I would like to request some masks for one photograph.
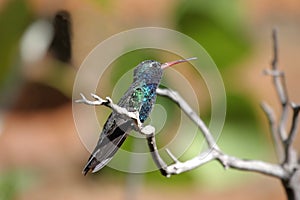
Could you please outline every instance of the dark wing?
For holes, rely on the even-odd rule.
[[[98,143],[94,151],[90,157],[85,167],[84,168],[82,174],[86,175],[91,169],[93,173],[98,171],[104,167],[113,157],[116,152],[122,144],[126,138],[127,134],[127,132],[131,130],[131,125],[132,121],[130,120],[126,120],[119,117],[118,117],[116,113],[112,113],[109,117],[100,136]]]
[[[133,121],[126,118],[122,118],[118,113],[113,112],[109,117],[105,124],[99,139],[97,145],[94,150],[82,172],[85,176],[91,169],[93,172],[97,172],[107,164],[113,157],[116,152],[126,139],[127,133],[132,129],[131,125]],[[125,108],[130,111],[134,111],[133,105],[130,103],[132,99],[133,92],[138,87],[133,84],[126,92],[120,100],[118,105]]]

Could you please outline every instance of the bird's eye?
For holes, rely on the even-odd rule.
[[[157,66],[157,64],[156,63],[152,63],[151,67],[152,67],[156,68]]]

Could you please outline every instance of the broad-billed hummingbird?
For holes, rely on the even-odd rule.
[[[156,100],[156,90],[158,87],[161,80],[164,69],[179,63],[186,62],[197,58],[189,58],[165,63],[163,64],[153,60],[146,60],[137,65],[134,70],[133,82],[118,103],[118,106],[125,108],[130,112],[139,112],[139,119],[142,124],[145,121],[149,115]],[[105,124],[97,144],[94,150],[82,172],[85,176],[90,170],[94,173],[98,171],[106,165],[112,158],[118,149],[122,144],[131,130],[134,130],[134,121],[117,113],[118,112],[113,111],[108,118]]]

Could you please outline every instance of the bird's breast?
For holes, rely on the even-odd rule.
[[[140,116],[139,117],[141,122],[144,122],[148,117],[152,110],[153,105],[155,104],[156,98],[156,94],[157,84],[148,84],[144,86],[143,87],[143,93],[144,93],[140,108],[139,113]]]

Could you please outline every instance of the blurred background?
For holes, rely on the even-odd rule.
[[[269,67],[272,57],[272,47],[271,32],[273,27],[277,27],[279,42],[279,66],[286,71],[288,93],[294,102],[300,102],[299,84],[300,18],[300,2],[296,0],[250,0],[246,1],[230,0],[209,1],[205,0],[155,0],[151,1],[131,0],[69,0],[63,1],[41,0],[1,0],[0,5],[0,165],[0,199],[111,199],[240,199],[286,199],[281,183],[276,179],[253,173],[230,170],[225,171],[218,163],[211,163],[192,171],[168,179],[155,172],[144,174],[127,174],[106,167],[101,172],[85,177],[80,173],[89,155],[77,134],[72,115],[72,89],[77,69],[91,50],[99,43],[112,35],[132,28],[148,26],[164,27],[180,31],[196,40],[205,48],[217,65],[223,77],[227,95],[227,115],[224,129],[218,141],[222,149],[227,153],[244,158],[260,159],[272,162],[277,162],[265,117],[258,104],[263,100],[270,103],[278,113],[280,108],[270,77],[262,76],[262,70]],[[149,50],[123,56],[115,65],[126,64],[129,70],[142,60],[159,56]],[[209,101],[206,95],[197,94],[204,119],[209,119]],[[113,85],[124,72],[115,70],[107,80]],[[197,84],[190,71],[177,68],[189,78],[192,85]],[[109,95],[112,88],[106,83],[103,94]],[[182,158],[187,159],[196,154],[192,150]],[[167,120],[173,122],[177,119],[175,115]],[[298,136],[297,147],[300,142]]]

